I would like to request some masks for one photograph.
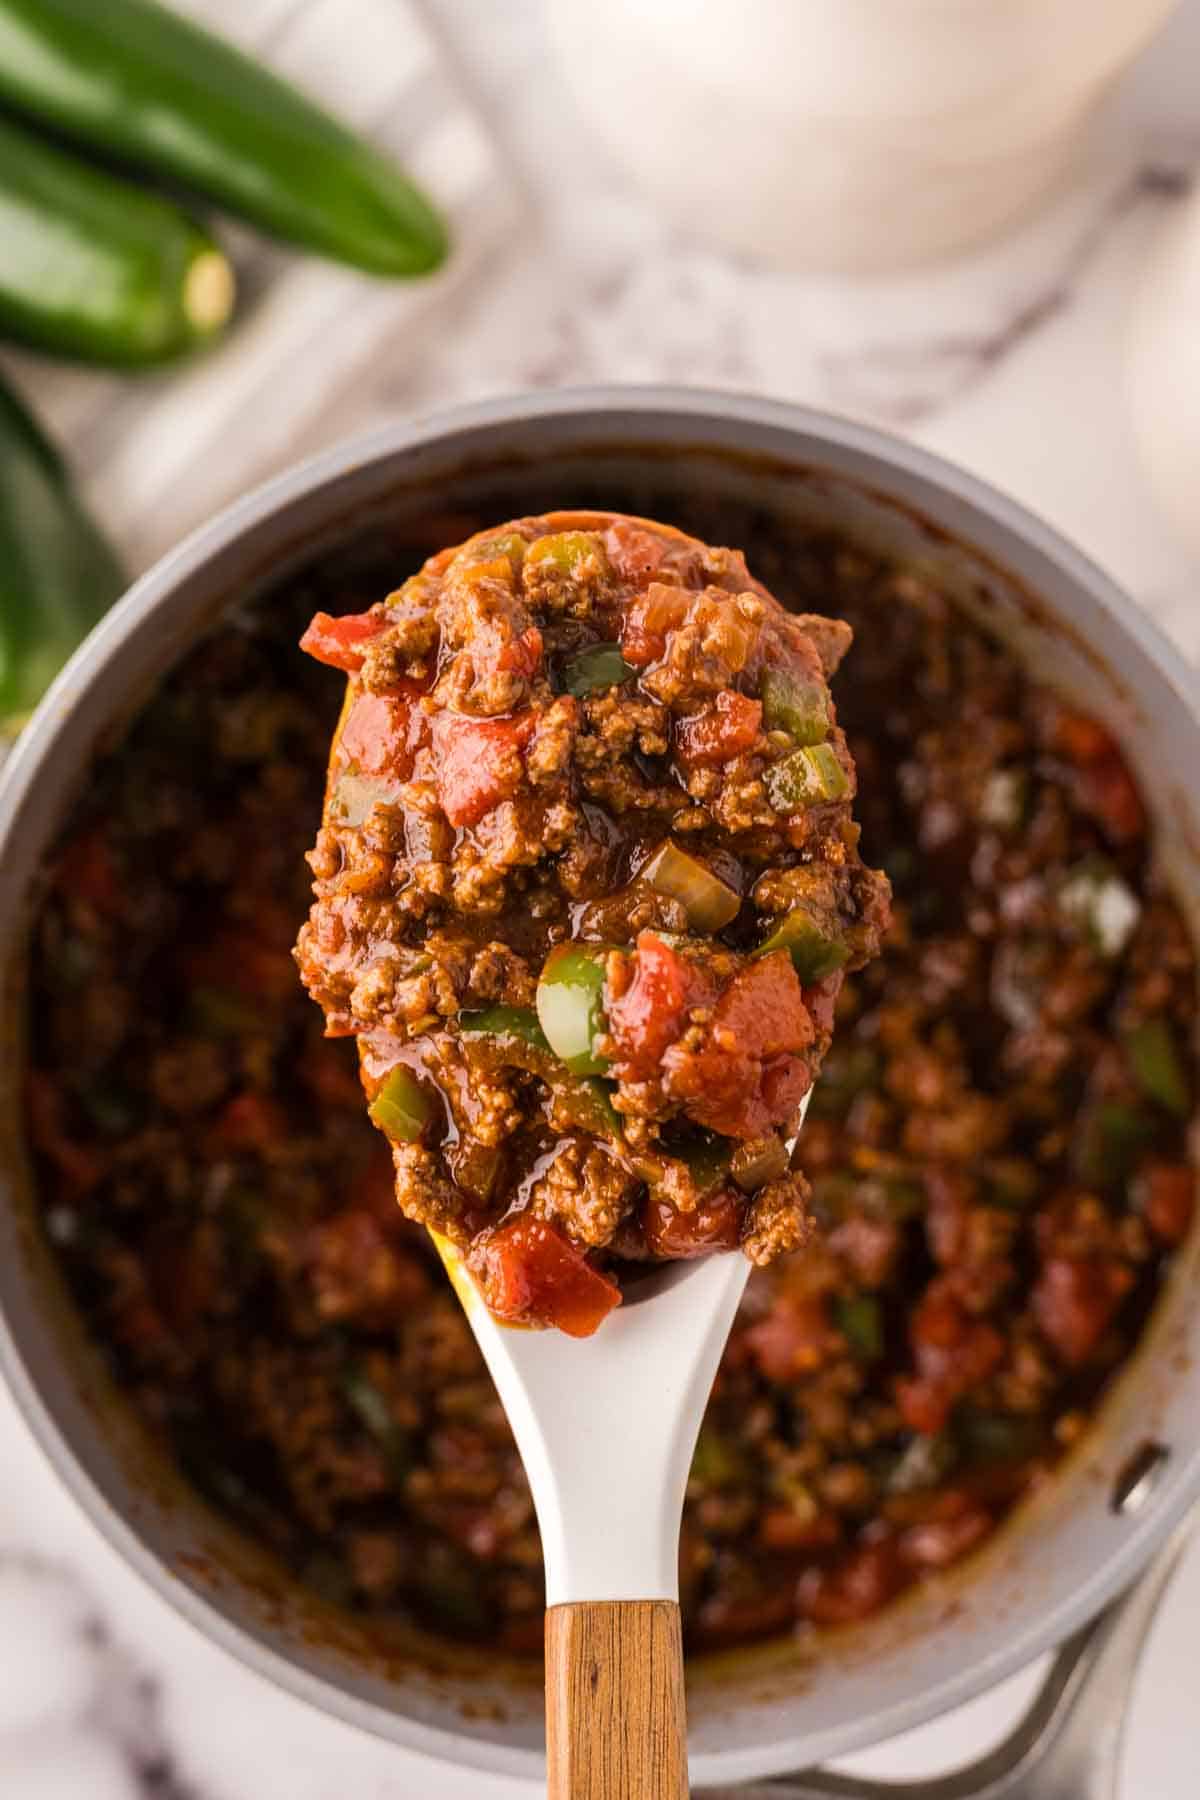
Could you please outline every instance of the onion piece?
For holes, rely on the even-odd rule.
[[[731,922],[740,910],[741,900],[734,890],[702,863],[667,839],[651,856],[638,872],[639,878],[660,895],[680,902],[687,913],[690,925],[697,931],[713,934]]]

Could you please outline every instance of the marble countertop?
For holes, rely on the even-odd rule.
[[[1126,316],[1153,242],[1200,170],[1200,0],[1188,0],[1111,105],[1084,179],[1048,212],[1005,242],[950,268],[864,284],[764,272],[669,235],[576,129],[547,66],[537,0],[481,9],[476,0],[428,0],[429,9],[514,169],[526,203],[487,275],[458,292],[420,361],[377,370],[370,408],[357,404],[332,424],[349,429],[380,413],[412,410],[521,387],[605,380],[655,380],[752,389],[850,413],[908,435],[1003,486],[1078,541],[1164,623],[1187,656],[1200,656],[1198,572],[1162,525],[1134,459],[1122,390]],[[0,1793],[21,1800],[437,1800],[518,1800],[530,1787],[456,1775],[379,1744],[277,1692],[204,1641],[129,1572],[67,1498],[0,1390]],[[1192,1676],[1200,1590],[1200,1547],[1184,1565],[1162,1610],[1137,1687],[1122,1784],[1125,1800],[1193,1800],[1200,1749]],[[1014,1720],[1036,1684],[1036,1669],[920,1732],[852,1759],[846,1768],[912,1778],[974,1758]]]

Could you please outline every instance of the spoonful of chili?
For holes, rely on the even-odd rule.
[[[302,976],[334,1035],[355,1035],[371,1117],[392,1143],[398,1205],[434,1233],[506,1408],[533,1488],[547,1564],[548,1739],[553,1796],[687,1793],[676,1565],[681,1504],[699,1421],[750,1264],[801,1248],[809,1231],[804,1177],[790,1166],[802,1110],[830,1040],[842,976],[875,953],[888,916],[887,880],[862,865],[851,809],[855,773],[827,683],[851,640],[844,623],[786,612],[731,550],[708,547],[670,527],[605,512],[571,512],[518,520],[446,550],[365,614],[314,618],[302,647],[349,676],[312,863],[316,901],[296,949]]]

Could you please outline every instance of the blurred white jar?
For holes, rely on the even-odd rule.
[[[898,267],[954,251],[990,236],[1048,194],[1068,171],[1094,109],[1115,78],[1172,10],[1177,0],[546,0],[562,71],[589,123],[675,223],[711,241],[786,266],[863,271]]]
[[[1197,193],[1168,228],[1147,267],[1140,295],[1133,311],[1129,361],[1129,389],[1134,428],[1144,468],[1164,512],[1185,545],[1200,559],[1200,197]]]

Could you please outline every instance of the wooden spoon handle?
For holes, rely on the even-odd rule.
[[[688,1800],[686,1724],[679,1606],[671,1601],[578,1602],[551,1607],[546,1616],[546,1688],[548,1800]]]

